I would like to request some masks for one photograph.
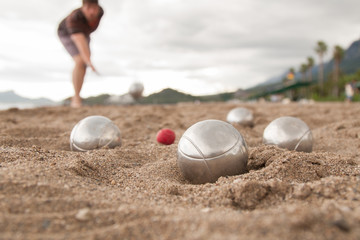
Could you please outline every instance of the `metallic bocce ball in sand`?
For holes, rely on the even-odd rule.
[[[105,147],[113,148],[117,146],[121,146],[121,134],[119,128],[109,119],[105,117],[101,116],[90,116],[85,118],[76,124],[71,133],[70,138],[70,147],[72,151],[86,151],[100,148]]]
[[[264,131],[263,136],[263,143],[270,145],[276,145],[281,148],[292,150],[307,152],[311,152],[313,144],[313,139],[311,131],[305,122],[304,122],[298,118],[285,116],[276,119],[269,124]]]
[[[130,95],[136,100],[140,99],[142,96],[143,90],[144,92],[144,87],[142,83],[138,82],[133,83],[130,87],[129,90]]]
[[[232,124],[237,124],[245,126],[253,126],[253,115],[251,111],[245,108],[239,107],[240,108],[235,108],[230,111],[227,115],[227,122],[228,122]]]
[[[179,141],[178,148],[178,165],[184,177],[191,182],[198,184],[210,182],[214,182],[221,176],[227,176],[240,174],[246,172],[248,156],[247,144],[242,136],[231,124],[218,120],[206,120],[197,123],[188,128]]]

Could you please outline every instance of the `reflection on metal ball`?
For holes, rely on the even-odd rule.
[[[238,108],[232,109],[227,115],[227,122],[234,124],[239,124],[245,126],[253,126],[253,115],[251,111],[245,108],[240,107]]]
[[[191,182],[199,184],[209,182],[214,182],[220,177],[241,174],[246,172],[248,156],[247,144],[242,136],[231,124],[218,120],[206,120],[197,123],[188,128],[179,141],[178,148],[178,165],[184,177]]]
[[[276,145],[281,148],[285,148],[291,150],[301,151],[306,152],[311,152],[313,144],[313,139],[311,131],[307,124],[298,118],[285,116],[276,119],[269,124],[264,131],[263,136],[263,143],[270,145]]]
[[[136,100],[140,99],[142,96],[143,90],[144,92],[144,87],[142,83],[138,82],[133,83],[130,87],[129,90],[130,95]]]
[[[121,146],[121,134],[119,128],[109,119],[105,117],[101,116],[90,116],[83,119],[76,124],[71,133],[70,138],[70,149],[73,151],[86,151],[100,148],[105,147],[113,148],[117,146]]]

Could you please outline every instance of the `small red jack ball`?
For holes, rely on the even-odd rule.
[[[156,138],[159,143],[166,145],[170,145],[174,143],[175,139],[175,134],[171,129],[163,128],[165,129],[161,129],[157,134],[157,136]]]

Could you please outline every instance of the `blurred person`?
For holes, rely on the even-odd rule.
[[[90,41],[90,34],[96,30],[104,13],[102,7],[98,4],[98,0],[82,0],[82,6],[79,8],[74,10],[65,18],[61,21],[58,27],[58,35],[61,42],[74,61],[75,65],[72,72],[72,81],[75,93],[71,100],[71,107],[81,107],[82,103],[80,93],[86,72],[86,68],[90,67],[96,74],[97,72],[91,60]]]
[[[352,102],[353,100],[353,99],[356,89],[355,82],[356,84],[355,80],[350,81],[352,82],[348,82],[345,86],[345,92],[346,98],[346,102]]]

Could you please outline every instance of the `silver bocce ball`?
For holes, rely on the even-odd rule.
[[[197,123],[188,128],[179,141],[178,148],[178,157],[177,159],[178,165],[185,179],[189,180],[190,182],[198,184],[210,182],[215,182],[219,177],[235,175],[245,173],[247,169],[248,152],[246,142],[242,136],[231,124],[218,120],[206,120]]]
[[[113,148],[117,146],[121,146],[121,133],[118,127],[109,119],[105,117],[101,116],[90,116],[83,119],[76,124],[71,133],[70,138],[70,149],[73,151],[86,151],[100,148],[105,147]]]
[[[286,116],[285,117],[281,117],[274,120],[265,128],[263,135],[263,143],[270,145],[277,145],[278,147],[296,151],[311,152],[313,144],[313,139],[311,131],[307,124],[299,118]]]
[[[142,83],[138,82],[135,82],[130,86],[129,91],[130,95],[136,100],[140,99],[142,96],[142,94],[144,90],[144,86]]]
[[[239,107],[240,108],[235,108],[230,111],[227,115],[227,122],[228,122],[232,124],[237,124],[245,126],[253,126],[253,115],[251,111],[245,108]]]

